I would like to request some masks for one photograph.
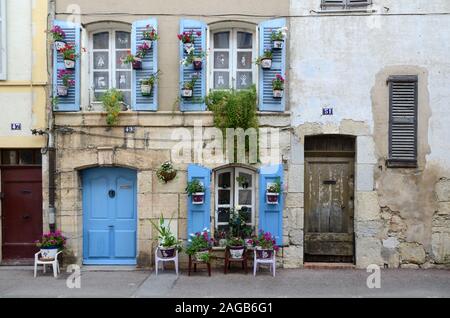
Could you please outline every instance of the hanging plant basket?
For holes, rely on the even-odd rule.
[[[135,58],[133,62],[132,61],[132,66],[134,70],[141,70],[142,68],[142,59],[140,58]]]
[[[191,98],[193,95],[193,90],[191,89],[184,89],[186,88],[182,89],[181,94],[182,97],[185,98]]]
[[[203,192],[199,192],[197,193],[193,193],[192,196],[192,203],[195,205],[202,205],[204,202],[205,193]]]
[[[55,40],[54,42],[54,46],[57,51],[59,51],[65,47],[67,43],[67,42],[63,40]]]
[[[141,84],[141,95],[144,96],[150,96],[152,91],[153,86],[149,84]]]
[[[193,48],[194,44],[192,43],[185,43],[183,44],[184,48],[184,52],[186,53],[190,52],[188,51],[192,49],[190,48]]]
[[[60,97],[64,97],[68,96],[69,87],[64,85],[58,85],[57,88],[57,95]]]
[[[266,195],[266,203],[270,205],[274,205],[278,204],[279,200],[279,193],[275,193],[267,192]]]
[[[284,41],[282,40],[275,40],[271,43],[273,44],[273,49],[275,49],[279,50],[284,48]]]
[[[260,64],[261,62],[261,67],[264,69],[271,69],[272,65],[272,59],[270,58],[262,58]]]
[[[258,259],[271,259],[273,256],[274,250],[272,249],[262,249],[262,247],[256,247],[256,255]]]
[[[65,59],[64,62],[65,68],[68,69],[75,69],[75,62],[76,64],[75,60]]]
[[[279,99],[283,98],[283,95],[284,91],[282,90],[273,90],[273,98],[275,98]]]
[[[142,40],[142,44],[147,46],[148,48],[148,50],[150,50],[152,46],[153,41],[150,39],[143,38]]]
[[[202,59],[200,58],[194,58],[193,63],[194,70],[201,70],[202,68]]]

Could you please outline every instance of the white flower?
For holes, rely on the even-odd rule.
[[[195,234],[193,233],[190,234],[191,237],[195,237]]]

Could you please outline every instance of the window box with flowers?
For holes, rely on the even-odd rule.
[[[157,72],[151,75],[147,79],[143,79],[140,81],[141,87],[140,85],[141,91],[141,95],[144,96],[151,96],[153,88],[155,84],[159,79],[161,72],[158,70]]]
[[[178,39],[183,43],[185,53],[189,54],[189,53],[194,47],[195,35],[197,35],[199,37],[203,34],[199,31],[196,32],[192,31],[187,31],[177,35]]]
[[[271,49],[266,49],[264,52],[264,54],[262,56],[258,57],[255,63],[258,65],[260,65],[262,69],[271,69],[272,65],[273,53]]]
[[[284,91],[284,87],[285,79],[279,74],[277,74],[275,79],[274,79],[272,83],[273,89],[273,98],[278,98],[276,99],[283,98]]]
[[[66,69],[75,69],[76,60],[79,56],[76,52],[74,45],[68,44],[66,44],[59,52],[63,55],[64,63]]]
[[[278,180],[274,183],[268,183],[266,193],[266,203],[270,205],[275,205],[279,203],[279,197],[281,193],[281,184],[280,180]]]
[[[148,25],[147,25],[145,30],[143,31],[142,38],[143,45],[146,45],[148,48],[148,50],[151,49],[153,41],[157,41],[159,38],[157,31],[152,26]]]
[[[196,205],[200,205],[204,203],[205,191],[205,187],[202,182],[197,179],[195,179],[189,182],[186,188],[186,192],[192,199],[192,204]]]
[[[69,88],[75,85],[75,81],[71,78],[73,74],[72,70],[60,69],[58,71],[58,79],[62,81],[62,85],[57,85],[57,95],[60,97],[64,97],[68,96]]]
[[[257,259],[270,259],[273,257],[273,253],[278,251],[280,249],[279,248],[276,244],[276,240],[274,236],[269,232],[264,232],[262,229],[254,240],[254,245]]]
[[[279,50],[284,48],[286,36],[287,36],[287,28],[285,27],[272,31],[271,38],[273,49]]]
[[[62,28],[60,26],[56,25],[52,27],[52,29],[48,32],[52,35],[54,43],[54,46],[57,51],[59,51],[65,47],[67,43],[66,43],[65,39],[66,35]]]
[[[54,232],[44,233],[41,238],[41,239],[35,242],[37,247],[40,248],[41,256],[42,259],[51,260],[55,259],[57,252],[63,250],[65,246],[66,242],[66,237],[62,235],[61,231],[56,231]]]

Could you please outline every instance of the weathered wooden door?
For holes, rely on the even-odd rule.
[[[354,158],[341,157],[312,157],[306,159],[305,186],[305,261],[354,262],[354,208],[353,204],[354,194]]]
[[[6,167],[1,170],[2,190],[2,250],[3,262],[9,264],[22,263],[28,259],[32,259],[37,250],[34,242],[40,238],[43,229],[42,212],[42,172],[41,167]]]

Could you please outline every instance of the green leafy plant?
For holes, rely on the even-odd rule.
[[[152,220],[150,220],[154,228],[158,231],[159,235],[160,245],[165,248],[175,248],[180,252],[182,249],[182,241],[177,239],[170,229],[170,222],[166,225],[165,226],[165,221],[163,216],[162,213],[159,220],[159,224],[157,224]]]
[[[204,60],[204,59],[207,55],[207,53],[201,50],[197,53],[195,53],[195,49],[193,47],[188,50],[188,54],[180,61],[180,65],[181,64],[186,67],[193,63],[195,59],[196,60],[198,59],[200,60]]]
[[[158,82],[162,73],[159,69],[158,71],[152,74],[147,78],[146,79],[142,79],[140,80],[141,84],[146,85],[154,86],[154,84]]]
[[[188,240],[189,244],[187,248],[186,249],[186,253],[191,256],[198,252],[210,249],[213,245],[214,241],[214,239],[210,238],[210,231],[206,229],[205,229],[201,232],[190,234],[190,238]],[[202,259],[203,261],[208,262],[210,261],[212,257],[211,257],[210,253],[205,253],[210,256],[204,258],[206,259],[204,260]]]
[[[277,74],[275,79],[272,81],[273,89],[274,90],[284,90],[285,79],[279,74]]]
[[[286,39],[287,35],[288,28],[287,27],[283,27],[272,31],[271,38],[272,41],[283,41]]]
[[[235,247],[244,246],[245,244],[244,240],[240,237],[232,237],[227,241],[227,245],[233,247]]]
[[[197,179],[193,179],[192,181],[188,182],[187,186],[185,190],[188,195],[190,196],[195,193],[203,193],[205,190],[205,188],[203,184]]]
[[[276,193],[280,194],[281,192],[281,181],[278,179],[276,182],[268,187],[267,192],[272,193]]]
[[[199,77],[197,74],[195,74],[191,76],[191,80],[187,81],[186,80],[183,84],[183,89],[192,90],[194,89],[195,84],[197,81]]]
[[[52,248],[56,247],[60,250],[63,250],[65,246],[67,238],[62,234],[62,232],[58,230],[59,231],[44,233],[41,238],[41,239],[35,242],[36,246],[43,249],[48,248]]]
[[[110,89],[103,94],[101,98],[104,108],[107,113],[106,122],[108,126],[113,126],[118,124],[119,116],[120,112],[122,108],[123,96],[122,92],[115,89]]]
[[[257,58],[255,62],[255,64],[260,65],[263,59],[272,59],[273,57],[273,53],[271,49],[265,49],[263,55]]]

